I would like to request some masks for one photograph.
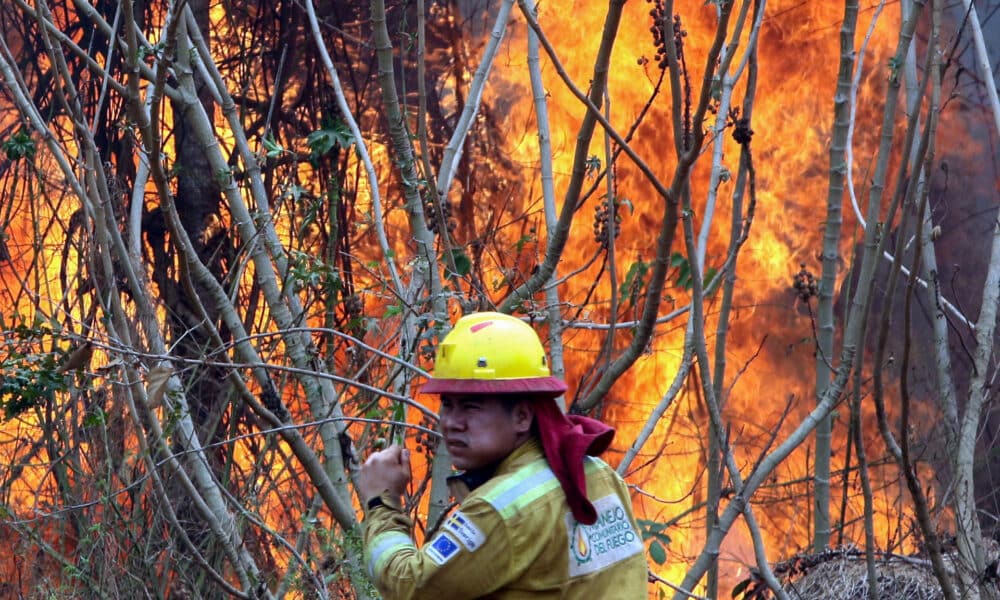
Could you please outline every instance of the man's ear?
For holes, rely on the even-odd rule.
[[[512,412],[513,421],[515,432],[520,433],[526,433],[530,431],[534,418],[534,404],[529,400],[516,402]]]

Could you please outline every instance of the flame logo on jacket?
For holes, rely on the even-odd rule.
[[[577,522],[573,528],[571,551],[578,564],[582,564],[591,560],[591,548],[586,535],[582,527]]]

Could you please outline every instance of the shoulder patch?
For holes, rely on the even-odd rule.
[[[459,552],[460,548],[457,542],[453,537],[446,533],[441,533],[430,543],[426,550],[427,555],[437,564],[440,566],[445,564]]]
[[[448,518],[443,527],[444,530],[451,533],[471,552],[475,551],[485,542],[486,537],[482,531],[476,526],[472,520],[460,511],[456,511],[453,515]]]
[[[643,552],[644,548],[640,535],[635,530],[620,498],[614,493],[597,500],[593,503],[598,515],[597,521],[592,525],[583,525],[575,520],[571,512],[565,515],[568,538],[569,577],[575,577],[599,571],[627,558]]]

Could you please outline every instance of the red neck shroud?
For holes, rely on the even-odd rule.
[[[559,408],[553,398],[535,402],[535,416],[542,447],[547,460],[563,489],[574,517],[579,522],[589,526],[597,521],[596,510],[588,498],[583,460],[586,455],[598,456],[608,448],[616,431],[611,427],[594,419],[577,415],[566,415]]]

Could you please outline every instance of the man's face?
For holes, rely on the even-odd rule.
[[[461,470],[478,469],[501,461],[526,440],[530,433],[533,413],[528,402],[518,402],[511,408],[505,407],[502,401],[495,396],[471,395],[443,395],[441,399],[440,416],[441,431],[455,468]]]

